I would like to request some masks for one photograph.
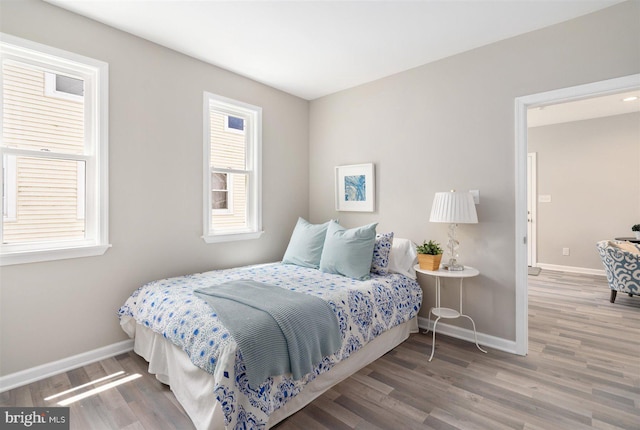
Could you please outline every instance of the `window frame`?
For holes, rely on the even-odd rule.
[[[84,102],[84,96],[82,96],[57,90],[57,76],[60,75],[59,73],[45,72],[45,96],[50,97],[66,100],[80,102]]]
[[[6,61],[13,61],[43,70],[71,76],[82,76],[85,82],[84,96],[85,100],[85,151],[81,154],[60,153],[52,151],[40,151],[7,147],[0,143],[0,156],[9,155],[68,160],[84,161],[86,176],[84,209],[85,223],[85,239],[78,239],[25,242],[12,244],[0,244],[0,266],[103,255],[110,246],[108,238],[108,64],[102,61],[6,34],[0,32],[0,67]],[[4,75],[0,73],[0,100],[4,110],[3,80]],[[3,135],[4,112],[0,116],[0,136]],[[4,225],[4,220],[0,225],[0,239]]]
[[[226,115],[225,114],[224,119],[225,117],[223,126],[225,132],[229,132],[244,135],[245,133],[246,126],[246,122],[247,121],[243,122],[243,128],[242,130],[234,128],[235,127],[229,127],[229,123],[230,117],[238,118],[240,117],[238,117],[234,115]],[[244,118],[240,118],[242,119],[244,120]]]
[[[3,154],[2,167],[3,178],[2,197],[3,197],[2,206],[2,210],[3,222],[12,222],[16,221],[17,207],[17,185],[16,156],[8,154]]]
[[[261,174],[262,160],[262,109],[263,108],[205,91],[203,95],[203,232],[202,239],[207,243],[215,243],[233,241],[257,239],[263,234],[262,227],[262,178]],[[245,227],[237,230],[213,230],[212,223],[213,210],[211,204],[211,172],[234,174],[246,174],[248,178],[248,184],[246,207],[247,215],[247,222]],[[246,170],[218,168],[211,167],[211,137],[210,118],[212,108],[225,116],[224,126],[227,126],[226,116],[232,116],[244,118],[244,129],[246,149]]]
[[[232,186],[233,174],[215,171],[211,168],[211,174],[217,173],[221,173],[225,175],[226,189],[214,189],[212,185],[211,193],[215,191],[219,192],[223,191],[227,193],[227,207],[223,209],[217,209],[211,208],[213,214],[229,214],[233,213],[233,188]]]

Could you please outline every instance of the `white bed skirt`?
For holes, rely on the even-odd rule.
[[[122,327],[129,333],[135,333],[134,351],[149,362],[149,373],[154,374],[159,381],[170,386],[177,399],[184,408],[198,430],[224,430],[224,416],[220,405],[217,401],[214,393],[215,381],[212,375],[195,366],[182,350],[158,334],[131,319],[126,323],[130,327]],[[407,339],[410,333],[418,331],[417,318],[413,319],[384,333],[353,354],[346,360],[335,365],[331,370],[320,375],[304,387],[302,391],[270,416],[268,427],[273,426],[302,408],[336,384],[347,378],[383,355]]]

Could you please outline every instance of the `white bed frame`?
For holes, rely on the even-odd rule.
[[[195,366],[184,352],[165,338],[131,319],[128,328],[135,331],[134,351],[149,362],[149,372],[156,375],[157,379],[170,387],[198,430],[221,430],[225,429],[223,412],[214,395],[215,380],[214,376]],[[302,391],[269,417],[268,429],[301,409],[329,389],[374,361],[406,340],[411,332],[418,332],[417,317],[411,320],[391,329],[376,338],[345,360],[335,365],[331,370],[320,375],[304,387]]]

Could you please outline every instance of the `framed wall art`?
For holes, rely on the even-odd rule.
[[[335,167],[336,205],[336,211],[351,211],[374,212],[375,208],[375,171],[373,163],[363,164],[339,166]]]

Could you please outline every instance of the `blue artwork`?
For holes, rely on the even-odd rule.
[[[345,201],[366,201],[366,175],[356,175],[352,176],[344,176],[345,188]]]

